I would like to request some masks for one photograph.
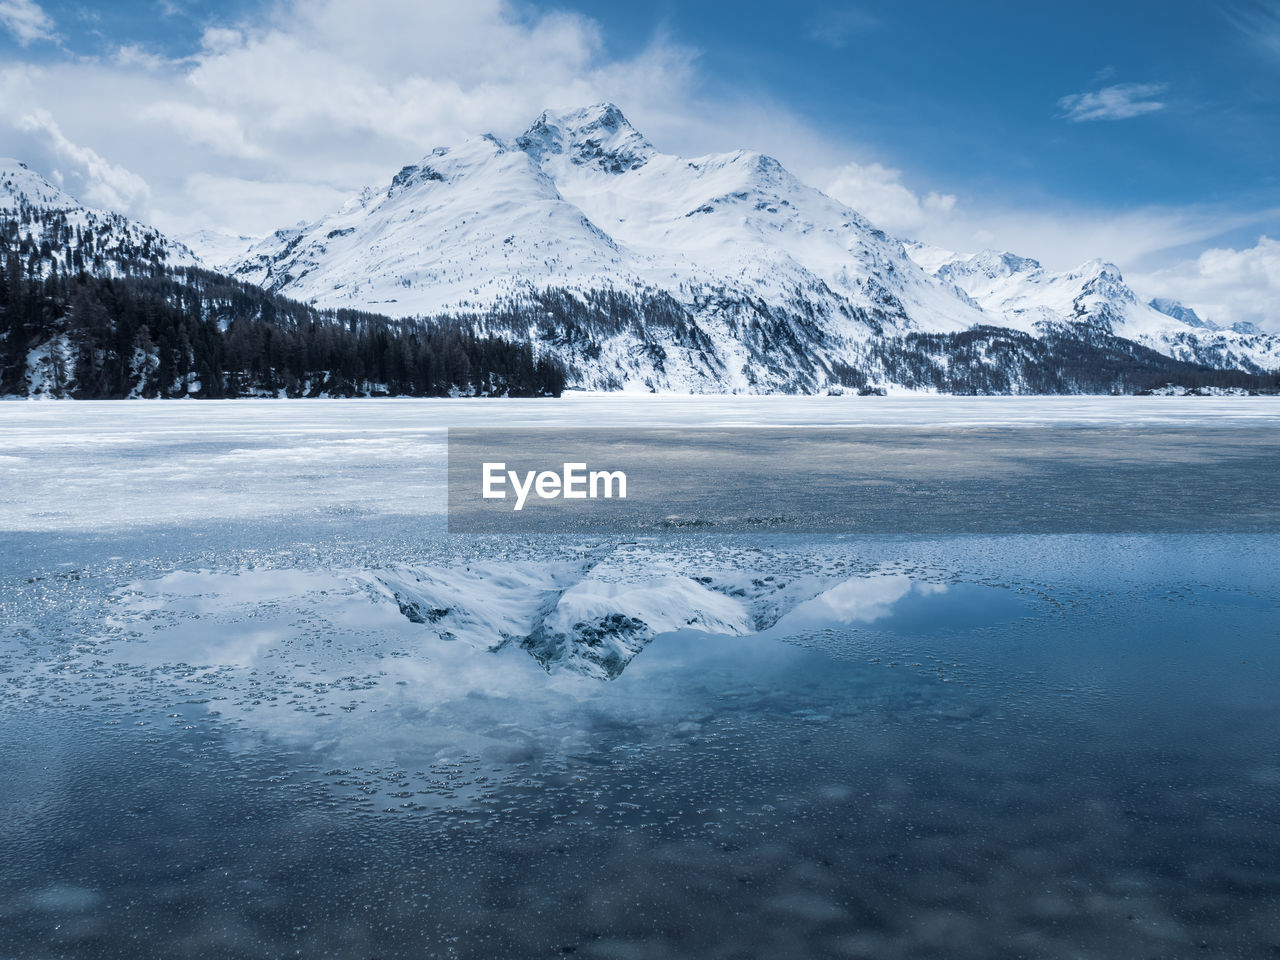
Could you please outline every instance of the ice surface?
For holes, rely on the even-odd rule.
[[[339,515],[444,515],[446,431],[447,427],[644,427],[861,426],[887,429],[928,426],[955,428],[1022,424],[1239,427],[1280,425],[1280,403],[1273,398],[1059,397],[638,397],[580,395],[555,401],[423,400],[300,400],[43,402],[21,401],[0,404],[0,530],[97,530],[139,525],[260,517],[329,518]]]
[[[286,955],[353,957],[686,956],[1062,957],[1265,956],[1279,941],[1280,852],[1273,815],[1280,749],[1280,583],[1276,536],[857,536],[462,537],[443,534],[443,426],[456,423],[823,423],[848,417],[886,429],[931,421],[963,427],[1012,417],[1037,422],[1209,423],[1227,431],[1274,425],[1276,406],[1257,400],[651,400],[581,397],[562,402],[0,404],[0,921],[5,956]]]

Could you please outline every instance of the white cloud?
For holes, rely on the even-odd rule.
[[[235,235],[263,236],[275,230],[313,219],[318,211],[328,212],[340,206],[350,196],[349,192],[321,184],[310,184],[305,182],[265,180],[197,173],[187,177],[181,191],[183,212],[171,218],[169,229],[177,234],[192,233],[219,224],[223,231]]]
[[[149,51],[137,44],[130,44],[119,46],[111,58],[116,65],[127,68],[136,66],[151,70],[160,70],[169,66],[169,61],[159,54]]]
[[[1094,257],[1114,262],[1127,271],[1166,257],[1164,252],[1200,244],[1228,230],[1245,228],[1262,220],[1274,219],[1280,211],[1272,210],[1246,214],[1225,214],[1220,210],[1177,209],[1150,207],[1119,211],[1099,208],[1068,207],[1047,202],[1040,208],[1022,208],[985,204],[979,210],[964,206],[944,222],[933,222],[920,238],[951,249],[969,251],[993,246],[1037,259],[1053,270],[1068,269]]]
[[[0,0],[0,25],[12,33],[21,45],[25,46],[39,40],[54,39],[54,22],[44,10],[32,0]]]
[[[1202,317],[1224,326],[1240,322],[1252,323],[1265,330],[1280,332],[1280,241],[1263,235],[1254,246],[1238,250],[1233,248],[1212,248],[1204,251],[1197,257],[1133,279],[1134,284],[1145,293],[1178,299],[1190,306]]]
[[[36,134],[46,139],[58,157],[71,165],[85,187],[79,191],[81,199],[91,205],[113,210],[142,213],[150,194],[148,184],[136,174],[120,166],[110,163],[92,149],[74,143],[66,137],[51,115],[43,109],[38,109],[20,118],[19,127],[26,132]]]
[[[489,0],[460,4],[406,4],[389,0],[330,0],[324,3],[291,3],[271,27],[208,30],[203,49],[186,78],[193,91],[213,106],[252,120],[251,127],[281,138],[328,132],[394,143],[401,161],[443,140],[527,122],[549,101],[589,97],[599,85],[600,36],[593,22],[558,13],[523,22],[504,4]]]
[[[901,183],[901,171],[875,163],[868,164],[848,163],[824,178],[824,192],[860,212],[876,225],[897,236],[912,237],[931,224],[946,218],[952,212],[957,199],[954,195],[931,192],[922,197]]]
[[[1151,98],[1167,89],[1167,84],[1151,83],[1130,83],[1110,86],[1097,91],[1074,94],[1062,97],[1058,102],[1059,108],[1063,110],[1065,118],[1072,122],[1127,119],[1164,109],[1165,103]]]
[[[162,101],[143,108],[140,119],[158,122],[169,127],[192,143],[207,146],[228,156],[251,158],[263,156],[263,151],[247,141],[239,121],[234,115],[214,109],[175,101]]]
[[[1097,257],[1128,267],[1147,263],[1165,251],[1199,243],[1225,232],[1276,217],[1280,211],[1266,210],[1234,216],[1218,210],[1174,209],[1151,207],[1120,211],[1064,206],[1045,197],[1042,205],[1011,206],[998,201],[958,198],[955,194],[917,190],[903,182],[903,172],[877,163],[847,163],[840,167],[810,170],[810,179],[831,196],[859,211],[876,225],[897,237],[922,241],[965,254],[992,247],[1039,259],[1050,270],[1065,270]]]

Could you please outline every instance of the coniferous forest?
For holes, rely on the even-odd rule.
[[[139,236],[106,218],[73,224],[65,212],[21,205],[15,210],[0,210],[0,395],[36,393],[85,399],[137,397],[349,396],[556,396],[564,389],[566,373],[555,358],[537,357],[529,345],[475,334],[465,327],[441,321],[391,320],[380,315],[350,311],[322,311],[204,269],[171,266],[159,236]],[[32,384],[31,356],[42,358],[40,382]]]

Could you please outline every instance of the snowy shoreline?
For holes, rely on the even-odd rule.
[[[456,427],[659,426],[992,426],[1034,423],[1203,423],[1280,423],[1280,399],[1275,397],[1131,396],[963,396],[928,394],[901,394],[884,397],[654,394],[571,392],[558,399],[462,398],[357,398],[190,400],[135,399],[78,401],[59,403],[31,400],[0,404],[0,421],[8,431],[52,426],[70,432],[160,425],[171,419],[198,423],[202,431],[212,426],[240,426],[253,433],[271,425],[392,432]]]

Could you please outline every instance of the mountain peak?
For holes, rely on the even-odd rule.
[[[1209,329],[1217,329],[1216,325],[1198,316],[1194,309],[1188,307],[1178,300],[1157,297],[1149,301],[1148,305],[1162,314],[1172,317],[1190,326]]]
[[[1043,273],[1043,267],[1038,261],[1008,252],[992,249],[986,249],[969,256],[953,255],[950,259],[946,259],[931,270],[936,276],[956,284],[964,278],[982,278],[993,281],[1019,276],[1026,278],[1036,277]],[[920,257],[929,260],[928,254],[907,252],[921,263]],[[936,262],[939,258],[936,253],[933,258]]]
[[[553,125],[571,134],[577,139],[600,130],[612,133],[621,130],[636,132],[630,123],[617,105],[607,101],[602,101],[591,105],[565,110],[544,110],[533,125]]]
[[[1097,279],[1103,279],[1116,282],[1123,282],[1123,277],[1119,268],[1115,263],[1099,258],[1093,258],[1079,265],[1073,273],[1081,277]]]
[[[0,207],[14,206],[21,200],[33,205],[61,209],[70,209],[82,206],[76,200],[29,168],[27,164],[12,158],[0,158]]]
[[[981,265],[1004,276],[1009,276],[1020,273],[1030,273],[1042,269],[1040,262],[1034,259],[1022,256],[1009,252],[989,248],[981,251],[969,259],[975,265]]]
[[[561,157],[576,165],[595,167],[609,173],[618,173],[641,166],[655,153],[654,148],[630,123],[620,109],[611,102],[601,102],[590,106],[564,111],[545,110],[527,131],[516,140],[516,146],[542,165]]]

